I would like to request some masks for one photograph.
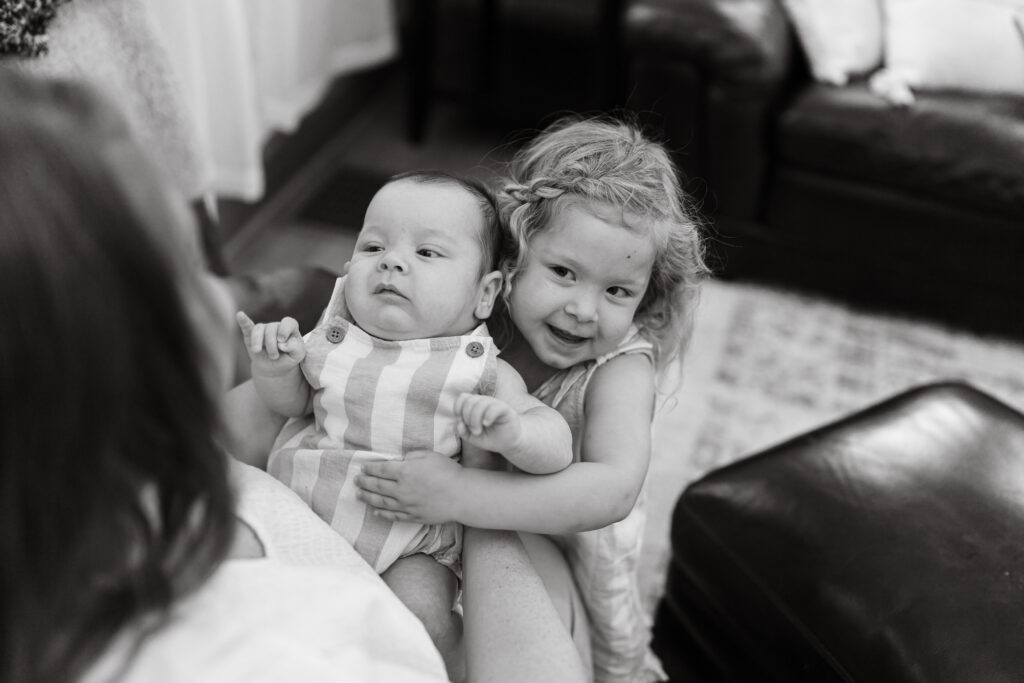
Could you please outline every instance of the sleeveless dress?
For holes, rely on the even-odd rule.
[[[667,679],[659,661],[648,645],[651,636],[650,623],[642,605],[637,575],[641,545],[646,517],[642,491],[635,507],[625,519],[600,529],[555,537],[565,552],[590,617],[592,651],[595,683],[646,683]],[[585,426],[584,402],[588,385],[597,369],[611,359],[624,354],[642,354],[653,360],[653,347],[632,325],[626,336],[616,349],[602,356],[559,372],[533,393],[537,398],[559,411],[569,424],[573,437],[574,461],[579,461],[582,436]]]
[[[339,279],[327,308],[316,327],[304,337],[308,351],[301,368],[312,389],[312,416],[291,419],[280,432],[269,458],[267,470],[299,495],[318,515],[347,540],[379,574],[399,558],[418,553],[428,554],[458,573],[461,550],[461,527],[454,523],[427,525],[381,519],[356,497],[354,478],[363,462],[398,459],[415,450],[432,450],[455,458],[461,451],[461,441],[457,435],[453,401],[463,392],[493,395],[497,373],[497,351],[483,324],[466,335],[391,342],[373,337],[344,318],[343,279]]]

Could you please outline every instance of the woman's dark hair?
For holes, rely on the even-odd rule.
[[[221,561],[230,543],[234,520],[225,457],[217,444],[222,431],[211,369],[211,348],[196,336],[200,320],[213,315],[187,242],[183,216],[131,140],[122,117],[89,89],[72,83],[34,79],[0,70],[0,451],[0,681],[64,681],[81,676],[123,628],[143,615],[161,614],[184,593],[201,584]]]

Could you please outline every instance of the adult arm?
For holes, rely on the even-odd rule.
[[[559,617],[517,534],[513,532],[485,530],[467,527],[464,534],[463,567],[464,579],[463,598],[467,676],[470,683],[530,683],[538,681],[584,682],[586,677],[578,652],[566,627]]]

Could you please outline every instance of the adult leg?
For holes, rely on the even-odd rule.
[[[519,537],[534,568],[542,581],[560,619],[568,630],[586,670],[588,678],[592,678],[592,666],[589,622],[583,601],[564,554],[558,546],[548,537],[544,535],[520,532]]]
[[[466,628],[465,643],[468,676],[471,683],[532,683],[536,681],[558,681],[562,683],[582,683],[591,679],[584,666],[567,624],[560,617],[554,602],[564,603],[560,596],[552,600],[520,538],[515,532],[484,530],[466,527],[464,536],[463,561],[464,580],[463,601]],[[543,564],[558,593],[572,583],[566,571],[547,571],[559,563],[542,549]],[[571,607],[567,615],[585,636],[585,619],[571,617]]]
[[[462,681],[465,676],[465,660],[462,644],[462,617],[453,611],[457,587],[456,577],[451,570],[426,554],[416,554],[396,560],[381,576],[391,589],[424,625],[445,662],[451,681]]]

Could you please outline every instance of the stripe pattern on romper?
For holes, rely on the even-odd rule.
[[[380,573],[400,557],[418,552],[457,559],[460,534],[424,525],[386,520],[373,515],[369,507],[357,499],[354,478],[363,462],[401,458],[415,450],[431,450],[455,457],[461,450],[454,413],[454,399],[463,392],[493,394],[497,368],[497,352],[483,325],[463,336],[397,341],[382,340],[370,335],[337,314],[341,289],[340,282],[320,324],[306,336],[307,356],[301,367],[313,390],[313,415],[291,420],[280,433],[268,464],[268,471],[295,491],[315,512],[347,540]],[[470,354],[465,348],[472,343],[483,344],[484,354]],[[336,339],[340,328],[342,335],[337,344],[327,339],[332,329]]]

